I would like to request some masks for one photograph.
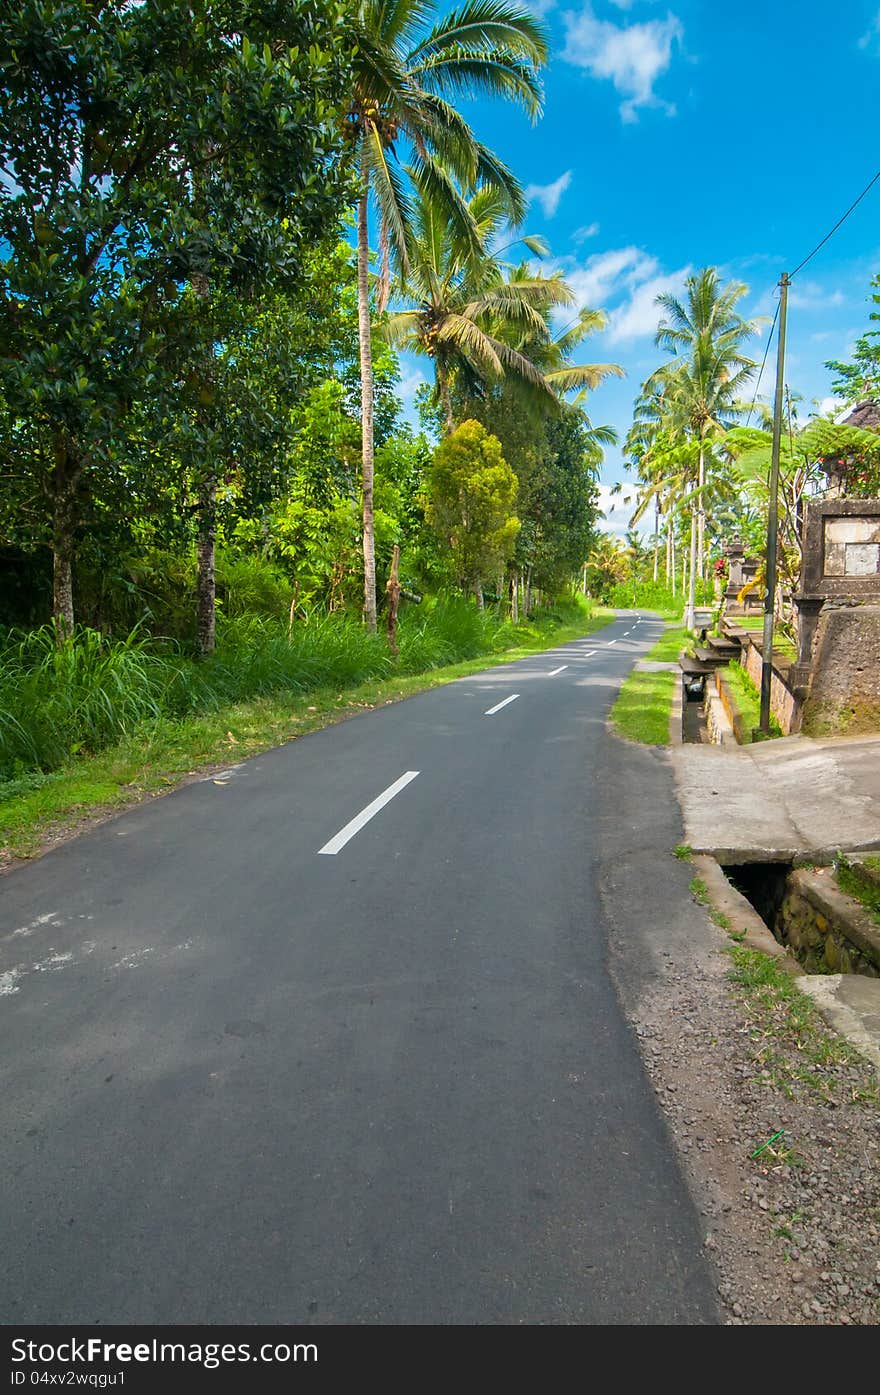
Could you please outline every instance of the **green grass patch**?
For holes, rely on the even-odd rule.
[[[710,900],[709,891],[705,882],[700,877],[696,876],[690,881],[689,889],[692,896],[699,904],[704,906],[709,904]]]
[[[755,1081],[777,1089],[787,1098],[818,1097],[822,1102],[860,1101],[874,1108],[880,1108],[880,1097],[872,1068],[846,1040],[827,1028],[811,999],[801,992],[796,981],[775,958],[738,944],[725,948],[734,965],[727,976],[740,992],[755,1070]],[[845,1066],[847,1077],[834,1073]]]
[[[643,744],[668,745],[671,707],[676,687],[680,680],[679,674],[672,672],[653,672],[635,671],[627,677],[611,710],[610,717],[612,724],[621,736]]]
[[[880,923],[880,886],[870,876],[865,874],[857,864],[853,864],[844,854],[838,853],[834,861],[834,877],[841,890],[861,904],[872,916],[875,921]],[[865,858],[864,861],[873,869],[878,860]]]
[[[663,635],[644,657],[648,660],[655,662],[677,662],[681,651],[694,643],[694,638],[690,631],[679,626],[668,627]]]
[[[748,675],[739,663],[731,663],[723,671],[732,699],[743,718],[744,726],[744,741],[747,745],[752,739],[751,732],[760,725],[760,693]],[[777,720],[771,713],[770,722],[771,734],[775,737],[780,737],[782,732]]]
[[[669,726],[672,703],[677,686],[681,680],[679,671],[661,672],[646,672],[636,669],[625,680],[610,713],[611,723],[622,737],[644,744],[669,745]],[[644,659],[655,662],[676,662],[682,649],[693,639],[689,631],[679,626],[670,626],[646,654]]]
[[[238,701],[217,702],[209,711],[163,716],[133,722],[131,730],[93,754],[77,752],[52,771],[25,770],[0,783],[0,846],[5,856],[26,857],[36,854],[47,840],[98,814],[116,810],[172,788],[186,778],[212,766],[229,765],[308,732],[451,681],[583,637],[613,620],[612,611],[598,608],[588,615],[562,623],[545,620],[519,627],[507,626],[508,647],[411,674],[398,672],[347,684],[318,683],[311,687],[280,690]]]
[[[679,860],[690,860],[693,850],[691,846],[680,842],[673,850],[673,856]]]

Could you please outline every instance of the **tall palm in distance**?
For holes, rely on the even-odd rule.
[[[369,210],[372,202],[379,212],[381,262],[378,303],[384,309],[389,282],[389,254],[393,252],[405,273],[413,240],[411,201],[397,148],[405,144],[412,180],[418,192],[444,204],[463,237],[477,239],[457,185],[466,189],[485,183],[504,195],[512,218],[517,222],[526,210],[522,188],[508,169],[480,141],[446,96],[492,96],[514,101],[533,119],[541,112],[541,91],[537,73],[548,55],[544,29],[529,10],[505,0],[470,0],[431,23],[436,7],[427,0],[361,0],[356,33],[356,53],[346,126],[360,174],[357,226],[359,348],[361,383],[364,588],[364,617],[370,630],[376,627],[375,556],[373,526],[373,407],[369,267]]]
[[[696,489],[691,514],[690,564],[685,625],[693,627],[697,571],[702,575],[705,555],[704,534],[707,445],[711,437],[723,434],[746,411],[740,399],[756,366],[742,351],[745,341],[756,333],[756,325],[740,316],[736,306],[748,290],[742,282],[721,283],[716,268],[706,268],[687,278],[683,300],[667,294],[658,297],[656,303],[665,313],[656,333],[656,343],[673,356],[651,376],[645,387],[661,397],[666,425],[685,431],[698,446]]]

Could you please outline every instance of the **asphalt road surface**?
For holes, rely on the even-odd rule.
[[[718,1321],[694,1211],[609,976],[597,885],[597,822],[615,803],[614,782],[597,783],[604,718],[622,678],[662,627],[630,614],[581,641],[467,678],[310,735],[117,817],[0,881],[0,1175],[3,1179],[0,1321],[59,1323],[673,1323]]]

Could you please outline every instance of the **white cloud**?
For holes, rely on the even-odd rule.
[[[636,122],[638,108],[644,106],[663,106],[669,115],[674,115],[675,107],[657,97],[653,89],[655,81],[670,67],[674,43],[681,43],[684,31],[679,19],[669,12],[664,20],[654,20],[628,25],[620,25],[597,18],[590,3],[585,3],[580,12],[568,11],[562,16],[567,39],[562,57],[572,64],[586,69],[593,77],[611,80],[616,90],[625,98],[620,109],[624,122]]]
[[[675,272],[653,276],[633,288],[628,300],[611,314],[609,322],[609,340],[614,343],[655,334],[662,312],[655,302],[660,294],[680,292],[691,269],[687,266]]]
[[[679,293],[690,270],[690,265],[670,272],[664,271],[656,258],[635,245],[594,254],[580,264],[572,258],[563,259],[556,265],[573,291],[577,307],[605,308],[612,303],[607,330],[610,344],[654,335],[662,313],[655,303],[658,295],[669,292]],[[559,318],[569,320],[572,312],[568,308]]]
[[[578,245],[587,240],[598,235],[600,229],[600,225],[597,221],[587,225],[583,225],[574,232],[571,237],[571,241]]]
[[[659,269],[656,259],[634,246],[593,254],[582,266],[568,262],[561,264],[566,280],[573,291],[578,305],[601,308],[607,301],[627,287],[647,279]]]
[[[817,282],[808,281],[804,282],[799,281],[796,288],[791,289],[789,296],[789,307],[805,310],[821,310],[837,307],[844,303],[845,297],[840,290],[828,291]]]
[[[635,501],[631,496],[633,491],[624,484],[622,493],[612,493],[612,487],[601,483],[598,487],[598,505],[605,518],[598,521],[598,526],[602,532],[623,538],[627,531],[631,515],[635,506]]]
[[[563,173],[557,180],[545,186],[533,184],[528,185],[525,191],[525,197],[531,202],[537,202],[541,204],[545,217],[549,219],[553,218],[557,211],[562,196],[571,183],[572,170]]]
[[[875,53],[880,54],[880,10],[878,10],[867,32],[859,39],[858,46],[863,49],[872,49]]]

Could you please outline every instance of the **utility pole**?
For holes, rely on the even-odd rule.
[[[760,706],[760,732],[765,735],[770,735],[770,711],[775,598],[777,571],[779,465],[785,388],[784,383],[786,329],[789,276],[784,271],[780,281],[780,307],[777,352],[777,367],[773,425],[766,554],[766,585],[763,636]]]

